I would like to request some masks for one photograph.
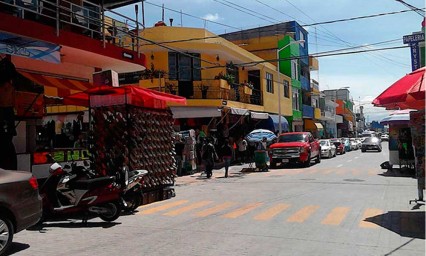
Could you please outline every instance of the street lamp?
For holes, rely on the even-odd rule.
[[[334,115],[335,133],[335,137],[336,139],[338,134],[337,129],[337,118],[336,120],[337,113],[336,108],[337,110],[337,106],[336,106]],[[335,97],[334,102],[337,103],[337,95],[339,90],[347,89],[351,87],[347,86],[346,87],[342,87],[336,90],[335,91]]]
[[[280,87],[281,89],[280,70],[280,59],[279,55],[280,51],[293,44],[300,44],[305,42],[305,40],[299,40],[295,41],[292,41],[286,45],[278,49],[277,50],[277,70],[278,76],[277,74],[278,86],[278,116],[279,134],[283,133],[282,132],[282,126],[281,107],[281,92]]]

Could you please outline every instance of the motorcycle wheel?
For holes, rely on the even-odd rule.
[[[110,212],[106,213],[99,214],[99,217],[103,220],[109,222],[111,222],[115,220],[120,216],[121,212],[121,207],[119,203],[117,202],[111,203],[113,202],[109,203],[108,203],[102,206],[103,207],[107,208],[109,211]]]
[[[125,199],[127,206],[125,207],[124,208],[125,211],[132,212],[136,210],[141,204],[142,203],[141,196],[136,194],[131,197],[132,198]]]

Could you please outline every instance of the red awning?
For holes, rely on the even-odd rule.
[[[76,92],[81,91],[85,91],[94,86],[90,83],[85,81],[73,79],[69,79],[39,74],[20,71],[18,72],[28,79],[36,83],[37,84],[45,87],[45,95],[49,96],[64,97]]]
[[[425,107],[425,66],[403,77],[392,85],[378,96],[372,103],[378,107],[385,107],[389,109],[399,108],[403,109],[410,108],[417,109],[421,109]]]
[[[182,104],[186,104],[186,98],[179,96],[169,94],[139,87],[133,86],[112,87],[108,86],[98,86],[85,91],[68,96],[64,98],[64,104],[69,105],[86,106],[87,108],[90,104],[90,96],[101,96],[112,95],[117,96],[121,95],[125,95],[132,101],[128,103],[146,107],[165,108],[166,107],[165,102],[173,102]],[[161,104],[157,104],[159,101]]]

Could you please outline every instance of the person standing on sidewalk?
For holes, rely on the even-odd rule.
[[[212,137],[211,139],[210,137],[206,139],[206,143],[204,145],[202,149],[202,159],[204,160],[205,164],[207,178],[211,178],[215,160],[217,160],[218,159],[217,154],[215,150],[215,148],[212,142]]]
[[[241,137],[238,143],[238,150],[239,160],[242,164],[246,162],[246,155],[248,143],[247,142],[243,137]]]
[[[225,178],[229,177],[228,176],[228,172],[232,157],[232,147],[229,142],[229,139],[225,139],[225,143],[224,144],[221,148],[221,156],[224,162],[225,168]]]

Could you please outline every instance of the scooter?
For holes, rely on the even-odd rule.
[[[123,206],[123,210],[129,212],[133,212],[138,207],[142,204],[142,195],[143,177],[149,172],[146,170],[138,170],[130,171],[125,166],[123,172],[125,176],[124,178],[125,182],[124,187],[122,193]]]
[[[119,185],[115,183],[116,178],[112,176],[92,178],[88,177],[84,178],[81,174],[75,177],[76,174],[72,167],[70,172],[65,171],[60,164],[55,163],[50,166],[49,171],[50,175],[40,188],[40,194],[43,200],[43,218],[83,216],[83,222],[86,223],[90,213],[98,216],[103,220],[109,222],[116,220],[120,216],[121,210],[120,198],[122,191]]]

